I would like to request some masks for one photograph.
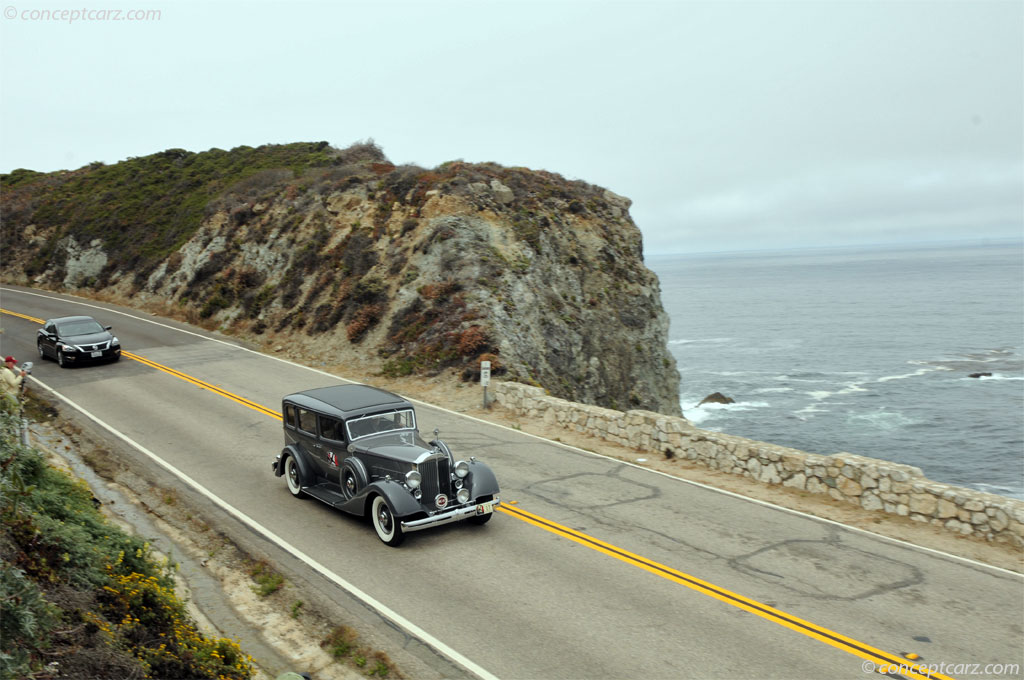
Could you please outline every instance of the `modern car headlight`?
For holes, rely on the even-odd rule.
[[[454,471],[456,476],[460,478],[464,478],[468,475],[469,471],[469,466],[467,462],[463,461],[458,461],[455,465]]]
[[[463,504],[468,502],[470,498],[470,493],[468,489],[463,488],[458,491],[456,496],[458,503]]]
[[[120,345],[119,339],[115,336],[113,336],[111,340],[111,346]]]
[[[416,470],[412,470],[407,472],[405,476],[406,484],[412,489],[417,489],[420,487],[422,479],[421,474]]]

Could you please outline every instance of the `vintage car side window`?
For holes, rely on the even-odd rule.
[[[337,419],[321,415],[319,416],[320,430],[320,434],[323,438],[336,441],[344,441],[344,430],[342,422]]]
[[[298,408],[298,425],[300,430],[312,434],[316,434],[316,414],[313,412],[303,408]]]
[[[291,404],[286,404],[284,411],[284,421],[287,426],[292,427],[296,427],[297,421],[295,410],[295,406]]]

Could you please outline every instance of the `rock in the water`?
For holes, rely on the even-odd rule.
[[[698,405],[698,406],[710,403],[727,404],[735,403],[735,400],[718,392],[716,392],[704,398]]]
[[[981,372],[979,373],[974,373],[968,375],[970,376],[967,377],[974,378],[991,377],[993,373],[987,372]]]

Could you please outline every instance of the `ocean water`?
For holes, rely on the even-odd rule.
[[[669,345],[681,374],[681,403],[685,416],[699,427],[823,454],[843,451],[920,467],[930,479],[1024,499],[1024,244],[1000,242],[803,250],[648,257],[646,263],[660,277],[663,303],[671,319]],[[698,406],[700,400],[717,391],[736,400],[734,404]],[[991,373],[990,377],[970,378],[971,373]]]

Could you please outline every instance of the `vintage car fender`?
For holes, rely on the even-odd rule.
[[[303,486],[308,485],[314,478],[312,465],[306,458],[305,454],[294,446],[290,445],[283,449],[274,470],[276,476],[281,477],[284,472],[284,462],[287,456],[291,456],[295,458],[297,466],[299,469],[300,481]]]
[[[381,481],[375,481],[368,485],[360,495],[365,501],[362,515],[368,515],[370,511],[370,497],[376,493],[385,497],[391,509],[393,515],[397,518],[404,517],[422,511],[421,503],[416,500],[405,486],[395,480],[385,480]]]
[[[342,487],[342,493],[348,498],[356,498],[361,496],[367,487],[369,478],[366,468],[363,462],[354,456],[350,456],[342,461],[339,472],[340,483]],[[345,477],[347,472],[351,472],[356,482],[354,492],[349,494],[345,487]]]
[[[489,466],[479,461],[469,461],[469,478],[471,486],[471,492],[474,498],[489,494],[497,495],[499,492],[499,487],[495,475]]]

